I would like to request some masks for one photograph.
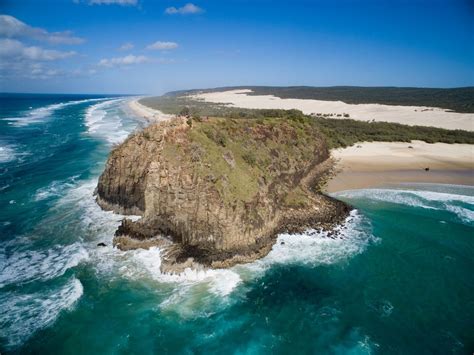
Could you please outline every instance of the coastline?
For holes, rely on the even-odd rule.
[[[334,161],[333,175],[328,181],[324,190],[329,193],[351,189],[358,189],[383,186],[404,183],[436,183],[466,185],[474,185],[474,145],[464,144],[428,143],[420,141],[409,142],[362,142],[350,147],[332,150],[331,155]],[[174,116],[146,106],[139,103],[139,98],[129,102],[129,107],[138,115],[151,122],[167,121]],[[429,167],[429,171],[424,170]]]
[[[366,142],[357,144],[351,147],[333,150],[331,154],[335,162],[333,177],[328,181],[324,191],[331,193],[339,191],[383,186],[402,183],[437,183],[467,185],[474,185],[474,146],[466,144],[453,144],[437,143],[431,144],[419,141],[412,141],[411,143],[399,142]]]
[[[320,113],[330,115],[332,119],[345,118],[343,114],[348,114],[350,119],[362,121],[393,122],[408,125],[416,125],[449,129],[460,129],[468,131],[474,131],[474,113],[459,113],[436,107],[418,106],[407,106],[376,104],[350,104],[340,101],[328,101],[309,99],[280,98],[272,95],[247,95],[253,90],[243,89],[217,92],[200,93],[189,96],[194,99],[234,107],[253,109],[297,109],[308,115]]]
[[[128,104],[129,108],[137,115],[151,122],[156,122],[165,121],[171,119],[173,115],[166,114],[160,111],[141,104],[139,102],[140,98],[132,100]]]
[[[323,182],[326,176],[326,169],[330,168],[329,151],[324,137],[317,128],[309,124],[303,129],[298,125],[290,125],[277,119],[273,124],[259,125],[254,119],[242,119],[232,123],[232,131],[222,127],[223,117],[188,124],[185,116],[173,119],[148,126],[113,150],[109,156],[104,171],[99,178],[96,193],[96,201],[102,209],[144,216],[136,221],[124,219],[116,231],[113,245],[122,250],[157,246],[161,248],[164,244],[163,238],[174,242],[165,248],[160,268],[162,272],[181,273],[188,267],[195,269],[203,267],[217,269],[230,267],[237,264],[252,262],[269,254],[279,233],[302,233],[310,228],[328,231],[330,237],[337,237],[336,227],[346,220],[352,208],[343,202],[310,188]],[[261,157],[268,167],[287,165],[286,175],[267,176],[263,170],[250,177],[248,172],[256,162],[244,160],[245,152],[241,146],[262,148]],[[207,133],[214,129],[224,142],[229,142],[232,136],[234,146],[223,147],[220,140],[208,138]],[[216,181],[220,172],[227,183],[222,192]],[[308,143],[292,149],[299,133]],[[286,154],[272,154],[277,141]],[[269,139],[265,143],[260,140],[262,133]],[[157,234],[165,237],[156,239]],[[203,172],[202,167],[210,167]],[[196,159],[195,151],[200,152]]]

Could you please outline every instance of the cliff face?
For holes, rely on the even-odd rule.
[[[310,123],[279,119],[249,120],[211,119],[200,122],[179,118],[154,125],[132,136],[111,152],[104,172],[100,177],[97,192],[99,204],[104,208],[127,214],[140,214],[143,218],[135,223],[125,219],[117,231],[114,242],[120,248],[125,249],[155,245],[165,246],[166,255],[163,267],[173,271],[179,269],[178,265],[202,264],[214,267],[223,267],[252,260],[268,253],[278,232],[303,230],[308,227],[328,226],[341,220],[347,213],[348,207],[342,203],[314,192],[312,188],[319,180],[327,167],[329,154],[326,144],[316,129]]]

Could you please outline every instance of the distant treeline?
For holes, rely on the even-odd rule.
[[[325,136],[330,147],[334,148],[350,146],[358,142],[370,141],[407,142],[414,140],[420,140],[429,143],[434,143],[438,142],[474,144],[474,132],[459,130],[450,130],[432,127],[418,126],[412,126],[395,123],[385,122],[360,121],[351,119],[339,118],[316,117],[307,115],[298,110],[264,109],[247,109],[231,107],[200,101],[192,100],[186,97],[170,95],[146,98],[139,102],[168,114],[179,114],[186,115],[192,118],[199,119],[205,116],[223,117],[233,119],[287,119],[298,122],[315,124]]]
[[[259,109],[261,110],[248,110],[231,112],[226,115],[230,118],[247,118],[262,119],[266,118],[287,119],[304,123],[310,123],[316,125],[326,138],[330,148],[348,147],[353,145],[358,142],[370,142],[374,141],[393,142],[409,142],[413,140],[420,140],[429,143],[435,143],[439,142],[453,144],[453,143],[474,144],[474,132],[459,130],[449,130],[435,127],[417,126],[410,126],[397,123],[385,122],[361,121],[350,119],[342,119],[318,117],[304,115],[301,111],[297,110]]]
[[[241,86],[237,87],[228,87],[200,90],[179,91],[171,92],[167,94],[173,96],[201,92],[210,92],[240,89],[250,89],[254,92],[248,95],[273,95],[282,98],[309,99],[332,101],[342,101],[349,104],[354,104],[373,103],[391,105],[438,107],[462,113],[474,113],[474,87],[450,88],[446,89],[438,88],[389,87],[363,87],[347,86],[325,87],[294,86],[288,87],[249,86]]]
[[[474,132],[470,132],[461,130],[448,130],[439,128],[422,126],[410,126],[396,123],[384,122],[374,122],[358,121],[350,119],[338,119],[314,118],[315,122],[326,137],[329,145],[332,148],[351,146],[358,142],[384,141],[387,142],[409,142],[413,140],[420,140],[429,143],[455,143],[474,144]]]

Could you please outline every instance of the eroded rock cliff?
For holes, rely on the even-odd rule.
[[[329,228],[347,215],[349,208],[343,203],[318,193],[315,188],[328,168],[329,153],[323,137],[310,122],[285,119],[219,119],[195,120],[177,118],[172,120],[153,125],[133,135],[111,152],[97,189],[97,201],[104,208],[126,214],[140,214],[142,218],[135,222],[124,220],[116,233],[114,244],[122,250],[159,245],[166,251],[162,267],[167,271],[179,271],[181,267],[201,265],[213,267],[225,267],[252,260],[268,254],[278,232],[295,232],[311,227]]]

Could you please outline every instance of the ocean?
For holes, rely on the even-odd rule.
[[[426,184],[408,184],[375,189],[344,191],[333,195],[356,208],[340,228],[342,237],[334,239],[312,230],[300,235],[281,235],[269,255],[258,261],[224,270],[188,271],[179,275],[160,274],[160,249],[123,252],[112,248],[112,237],[122,217],[102,210],[95,204],[93,193],[110,149],[125,139],[129,133],[148,124],[127,109],[127,97],[108,97],[77,95],[38,95],[2,94],[0,108],[0,353],[6,354],[301,354],[471,354],[474,350],[474,187]],[[96,247],[102,241],[107,247]]]

